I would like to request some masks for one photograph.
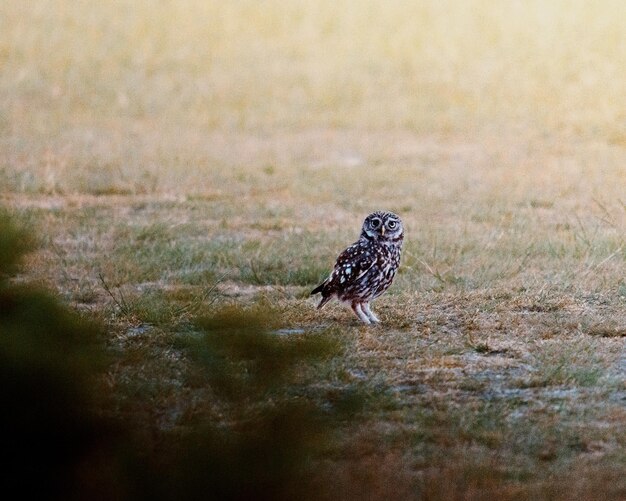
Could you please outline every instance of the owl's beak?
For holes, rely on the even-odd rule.
[[[381,226],[381,235],[384,236],[385,232],[385,227],[383,226]]]

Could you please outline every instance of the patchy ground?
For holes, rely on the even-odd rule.
[[[133,414],[157,433],[183,426],[208,394],[184,387],[185,359],[176,348],[178,332],[199,312],[216,311],[225,305],[259,306],[273,318],[277,335],[299,336],[331,329],[345,343],[344,355],[333,363],[333,377],[320,375],[320,383],[335,386],[365,385],[374,399],[366,416],[345,429],[342,438],[319,471],[322,476],[333,473],[339,491],[355,498],[369,491],[379,498],[391,491],[408,498],[515,497],[593,498],[599,489],[610,499],[623,495],[624,441],[623,426],[626,419],[624,282],[617,274],[624,262],[623,235],[597,222],[592,239],[569,251],[560,237],[537,225],[532,236],[524,236],[519,219],[536,216],[524,208],[512,213],[486,234],[464,234],[457,240],[450,234],[450,247],[436,242],[450,230],[446,218],[418,225],[417,216],[410,211],[404,215],[410,229],[402,271],[394,287],[374,305],[383,322],[380,326],[362,326],[348,309],[334,302],[319,311],[307,292],[328,270],[337,251],[355,235],[338,221],[320,227],[318,217],[267,216],[260,207],[267,202],[264,195],[245,199],[249,211],[259,204],[258,217],[221,225],[203,217],[217,209],[237,215],[245,206],[167,197],[40,197],[10,196],[4,199],[38,235],[42,249],[32,257],[22,279],[39,281],[56,290],[78,309],[110,324],[110,341],[121,357],[107,378],[114,389],[135,394],[136,402],[125,400],[119,411]],[[413,231],[420,231],[434,240],[416,240]],[[515,249],[517,240],[516,261],[499,248]],[[274,228],[258,230],[273,221]]]

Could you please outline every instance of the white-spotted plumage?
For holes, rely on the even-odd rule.
[[[334,297],[344,302],[348,302],[359,319],[365,323],[380,322],[371,309],[369,303],[386,291],[393,281],[400,262],[402,244],[404,236],[402,221],[395,213],[378,211],[367,216],[364,222],[359,240],[347,248],[339,255],[333,270],[328,278],[310,293],[312,294],[321,293],[322,298],[318,306],[320,308]]]

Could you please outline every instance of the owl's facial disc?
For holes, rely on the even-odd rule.
[[[394,213],[383,212],[377,211],[366,218],[361,232],[371,240],[388,240],[397,241],[398,237],[403,233],[401,220]]]

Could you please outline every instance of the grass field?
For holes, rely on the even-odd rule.
[[[105,377],[118,402],[108,412],[140,424],[153,447],[161,433],[188,426],[214,398],[181,378],[189,361],[178,348],[181,334],[194,315],[233,306],[265,310],[278,332],[307,336],[326,331],[344,344],[322,384],[339,386],[362,385],[373,398],[358,419],[343,425],[335,446],[317,459],[315,480],[332,486],[330,498],[379,499],[626,499],[626,88],[626,3],[615,1],[419,1],[130,1],[72,2],[1,2],[0,8],[0,202],[40,240],[18,279],[46,286],[80,313],[103,322],[115,361]],[[348,309],[332,303],[319,312],[307,292],[327,274],[337,254],[357,237],[364,216],[376,209],[394,210],[404,219],[406,235],[402,266],[393,288],[375,304],[382,326],[360,326]]]

